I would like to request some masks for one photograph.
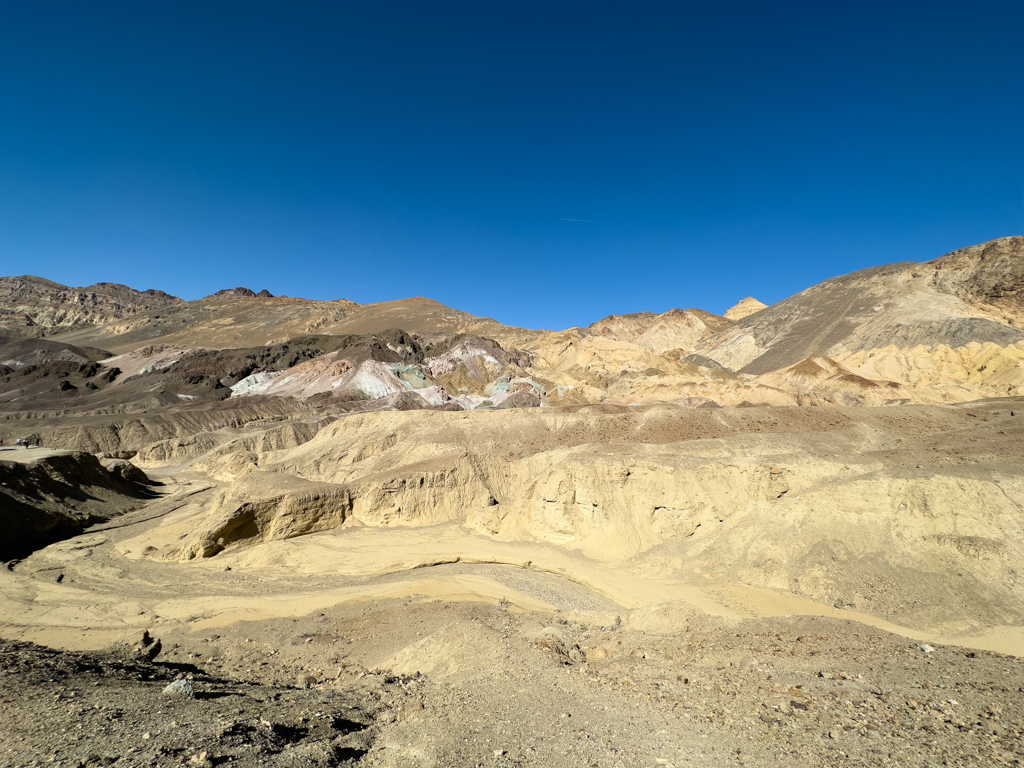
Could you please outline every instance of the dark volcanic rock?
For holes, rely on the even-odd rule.
[[[199,350],[186,355],[169,367],[133,377],[132,381],[146,380],[152,382],[161,382],[161,386],[169,392],[209,398],[222,399],[230,396],[230,386],[254,373],[283,371],[314,358],[333,352],[344,351],[346,358],[358,363],[368,359],[388,363],[417,363],[422,361],[422,350],[414,338],[401,329],[391,329],[374,334],[335,336],[304,336],[271,346],[240,349],[214,350]]]
[[[256,297],[265,298],[273,298],[273,295],[268,290],[264,289],[257,293],[245,287],[237,287],[232,289],[222,289],[209,296],[204,298],[208,299],[241,298],[252,298]]]

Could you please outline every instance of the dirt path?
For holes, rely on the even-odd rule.
[[[20,463],[28,463],[40,459],[54,456],[65,455],[72,453],[69,451],[42,447],[38,448],[15,447],[10,445],[6,445],[0,449],[0,461],[6,461]]]

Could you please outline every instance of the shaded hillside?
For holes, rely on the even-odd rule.
[[[36,548],[80,533],[84,528],[140,506],[154,495],[146,486],[150,482],[142,470],[126,461],[108,460],[105,465],[90,453],[48,455],[47,451],[9,447],[0,450],[0,528],[5,533],[0,541],[0,560],[22,557]]]

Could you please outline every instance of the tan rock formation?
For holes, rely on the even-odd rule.
[[[682,350],[684,354],[690,352],[698,341],[726,328],[730,325],[724,318],[696,309],[673,309],[662,314],[646,313],[610,316],[589,326],[590,331],[617,341],[629,342],[658,353],[663,353],[674,350]]]
[[[916,402],[928,403],[949,402],[961,402],[982,397],[1014,397],[1024,395],[1024,340],[1004,347],[993,343],[980,344],[975,342],[954,349],[944,345],[903,349],[892,346],[853,353],[841,358],[842,364],[853,372],[863,376],[899,382],[909,392]]]
[[[768,307],[754,297],[746,297],[740,301],[724,313],[724,317],[729,320],[735,322]]]
[[[307,482],[295,477],[252,472],[246,475],[244,480],[214,494],[207,504],[203,522],[171,556],[188,561],[197,557],[211,557],[230,545],[241,540],[249,542],[290,538],[336,527],[344,523],[349,507],[349,498],[345,489],[322,483]]]
[[[896,382],[871,380],[853,373],[835,361],[825,357],[812,357],[786,369],[775,371],[757,377],[753,380],[765,386],[774,387],[793,394],[799,404],[837,404],[850,406],[861,405],[886,405],[909,402],[910,398]]]
[[[600,561],[624,562],[650,552],[701,573],[725,573],[739,583],[825,600],[838,593],[856,594],[881,579],[895,584],[904,572],[927,573],[937,589],[964,590],[984,583],[992,622],[1013,622],[1024,600],[1012,574],[1024,555],[1020,507],[1024,486],[1015,468],[1022,452],[1005,404],[955,407],[900,406],[884,409],[829,408],[681,409],[666,405],[569,413],[537,410],[490,413],[375,413],[346,417],[294,449],[249,452],[250,469],[239,474],[234,451],[211,454],[204,467],[233,480],[222,492],[195,507],[187,527],[197,532],[173,557],[293,536],[302,531],[360,524],[388,528],[458,522],[496,542],[536,542],[568,549]],[[962,613],[952,605],[949,611],[930,609],[936,624],[963,630]],[[967,464],[949,463],[951,446],[977,446]],[[834,366],[812,361],[827,372]]]

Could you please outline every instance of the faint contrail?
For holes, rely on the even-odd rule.
[[[559,220],[563,221],[576,222],[593,222],[593,220],[576,219],[572,218],[562,218]]]

